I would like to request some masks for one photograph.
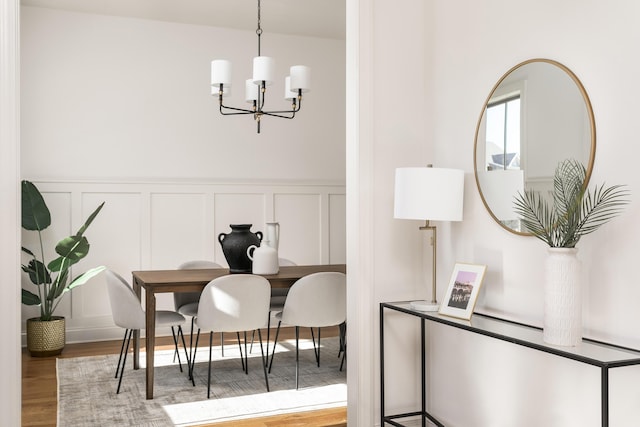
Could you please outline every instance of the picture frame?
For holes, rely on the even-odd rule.
[[[469,320],[473,312],[475,305],[483,280],[486,269],[486,265],[482,265],[463,263],[456,263],[454,267],[448,287],[444,298],[439,310],[440,314]]]

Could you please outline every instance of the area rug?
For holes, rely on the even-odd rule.
[[[259,346],[255,345],[249,357],[249,374],[242,371],[238,346],[225,345],[225,358],[218,347],[214,347],[213,357],[211,398],[207,399],[207,373],[208,347],[198,348],[195,370],[195,388],[188,379],[186,369],[181,373],[171,351],[156,351],[154,400],[145,400],[145,369],[133,371],[131,357],[128,358],[120,394],[115,393],[118,380],[114,378],[118,355],[110,355],[57,359],[58,391],[58,427],[109,426],[190,426],[288,413],[346,406],[346,371],[339,371],[338,338],[322,338],[321,366],[317,367],[311,342],[301,339],[300,352],[300,388],[295,390],[295,340],[279,343],[269,379],[270,392],[266,391]],[[144,366],[144,353],[141,353],[141,366]]]

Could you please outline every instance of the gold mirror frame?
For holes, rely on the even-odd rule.
[[[514,71],[519,70],[529,64],[536,63],[545,63],[557,67],[566,73],[571,79],[578,89],[585,104],[585,107],[589,122],[590,138],[590,143],[589,158],[586,166],[586,173],[585,186],[587,186],[592,172],[595,157],[596,143],[596,131],[595,120],[591,103],[587,93],[581,82],[575,74],[568,68],[562,64],[553,60],[541,58],[535,58],[519,63],[507,71],[497,82],[494,86],[486,99],[479,117],[476,128],[474,144],[474,174],[477,188],[483,203],[487,211],[490,215],[501,227],[510,232],[518,235],[531,236],[531,233],[517,230],[512,228],[507,225],[496,216],[485,198],[478,174],[478,139],[487,108],[490,102],[501,85]],[[558,158],[556,163],[565,159],[563,158]]]

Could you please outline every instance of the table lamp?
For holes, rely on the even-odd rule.
[[[394,219],[425,220],[425,225],[418,229],[423,230],[431,230],[433,251],[432,260],[432,290],[431,301],[411,301],[411,308],[422,311],[438,311],[439,307],[436,292],[436,256],[437,250],[436,227],[429,221],[462,221],[463,214],[464,171],[455,169],[429,167],[411,167],[397,168],[395,178]]]

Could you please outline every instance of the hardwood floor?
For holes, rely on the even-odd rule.
[[[42,358],[33,358],[24,348],[22,356],[22,427],[55,427],[57,420],[57,392],[56,357]],[[303,427],[346,427],[346,408],[339,408],[308,412],[296,413],[286,415],[239,421],[211,424],[216,427]],[[59,357],[63,358],[78,357],[105,354],[117,354],[120,350],[121,340],[78,344],[67,344],[63,352]],[[158,338],[157,343],[157,349],[171,349],[173,345],[171,338]],[[281,337],[288,338],[293,337],[292,328],[282,328]],[[327,328],[322,331],[324,336],[337,335],[337,328]],[[232,339],[229,344],[236,343]],[[229,341],[225,338],[225,344]]]

